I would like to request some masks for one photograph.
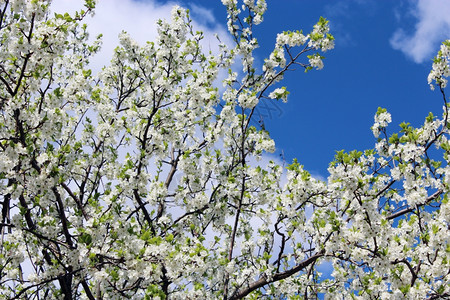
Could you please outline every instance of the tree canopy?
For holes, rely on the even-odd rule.
[[[264,101],[286,101],[289,92],[282,84],[284,73],[293,69],[312,71],[323,68],[323,53],[335,47],[327,20],[321,17],[309,33],[286,31],[277,36],[273,51],[258,69],[252,52],[259,46],[252,29],[262,22],[267,3],[263,0],[221,0],[228,14],[228,29],[235,45],[220,44],[219,51],[212,53],[201,48],[203,34],[194,28],[187,10],[174,6],[171,21],[162,20],[157,23],[158,39],[141,46],[123,32],[110,64],[96,75],[90,70],[89,61],[102,44],[100,38],[89,43],[88,27],[81,21],[95,10],[95,0],[86,0],[84,9],[74,14],[49,14],[50,0],[1,0],[0,5],[0,233],[0,299],[261,299],[315,299],[324,294],[328,298],[391,299],[434,299],[450,297],[450,202],[450,147],[447,97],[444,92],[449,74],[450,40],[443,43],[434,61],[428,80],[431,88],[436,89],[436,101],[442,101],[443,111],[437,115],[430,113],[418,129],[404,122],[399,133],[387,131],[392,116],[382,107],[376,113],[372,130],[376,139],[374,148],[364,151],[338,152],[329,166],[329,177],[324,181],[313,177],[296,160],[285,168],[274,161],[266,162],[265,153],[274,151],[276,145],[263,126],[253,126],[255,108]],[[332,264],[333,272],[329,278],[321,276],[318,267],[325,262]]]

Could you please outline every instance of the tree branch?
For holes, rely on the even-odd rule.
[[[411,212],[416,208],[414,207],[408,207],[404,209],[388,216],[387,216],[386,220],[391,220]],[[418,208],[427,204],[438,197],[443,193],[443,190],[438,190],[433,194],[428,197],[424,203],[417,205]]]
[[[321,250],[323,251],[318,252],[293,268],[289,270],[283,272],[277,273],[270,279],[269,279],[264,275],[258,280],[248,285],[248,287],[238,290],[228,300],[234,300],[243,298],[255,290],[259,289],[265,285],[287,278],[304,269],[313,263],[319,258],[323,256],[326,250]]]

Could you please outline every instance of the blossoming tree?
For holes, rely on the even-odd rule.
[[[322,294],[335,298],[392,299],[433,299],[449,297],[450,248],[449,239],[450,206],[448,196],[450,187],[448,103],[444,91],[449,73],[450,41],[443,42],[427,81],[441,92],[444,108],[441,118],[430,113],[420,129],[402,123],[400,133],[389,134],[386,128],[391,118],[386,110],[378,109],[372,129],[378,139],[373,150],[338,152],[329,169],[330,176],[326,182],[315,179],[295,161],[285,169],[273,162],[263,165],[261,156],[274,150],[274,143],[266,130],[249,125],[255,109],[261,101],[285,101],[289,92],[278,84],[286,71],[293,68],[322,69],[322,53],[333,48],[333,38],[328,32],[327,20],[321,18],[308,35],[299,31],[279,33],[274,49],[260,70],[255,67],[252,53],[259,46],[251,30],[262,21],[266,6],[264,0],[222,0],[228,12],[228,29],[235,42],[234,48],[221,44],[218,53],[207,53],[201,49],[202,34],[193,28],[187,11],[177,7],[173,10],[171,22],[161,21],[157,24],[158,39],[141,46],[123,33],[110,64],[97,75],[89,70],[89,59],[99,49],[100,41],[89,43],[87,29],[80,21],[94,9],[94,1],[86,0],[85,9],[73,15],[49,14],[49,1],[2,0],[0,6],[0,182],[1,197],[0,299],[242,299],[313,299]],[[332,263],[333,272],[330,278],[321,277],[317,269],[324,261]],[[228,71],[223,90],[216,87],[219,69]],[[242,67],[238,74],[230,68],[236,60]]]

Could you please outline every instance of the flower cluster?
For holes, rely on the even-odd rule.
[[[282,101],[286,103],[287,101],[287,97],[289,94],[289,93],[286,89],[286,87],[283,87],[275,89],[273,92],[272,91],[269,95],[269,98],[273,99],[277,99],[278,100],[282,99]]]
[[[322,17],[321,17],[318,23],[314,26],[313,30],[309,35],[308,46],[317,49],[324,51],[330,50],[334,48],[334,38],[329,32],[329,28],[328,23],[329,21]]]
[[[444,89],[447,85],[448,80],[445,78],[450,76],[450,68],[449,64],[450,58],[450,39],[443,42],[437,55],[434,59],[432,69],[428,77],[428,83],[433,91],[434,89],[434,83],[440,87]]]
[[[372,130],[375,137],[379,137],[380,134],[383,129],[388,126],[389,123],[391,123],[391,115],[387,110],[382,108],[378,108],[378,110],[374,117],[374,125],[372,126]]]

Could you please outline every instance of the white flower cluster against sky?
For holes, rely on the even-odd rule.
[[[345,297],[356,291],[389,299],[404,296],[411,299],[449,295],[447,271],[443,266],[449,264],[448,233],[450,167],[447,156],[450,151],[447,97],[443,91],[449,75],[450,37],[450,1],[413,0],[384,1],[374,0],[267,0],[268,10],[261,25],[266,2],[246,0],[241,12],[232,0],[99,0],[94,18],[86,17],[92,39],[103,34],[103,49],[90,61],[94,76],[84,66],[93,47],[87,47],[87,37],[70,16],[56,14],[54,22],[46,19],[33,31],[33,25],[45,16],[46,4],[12,0],[10,35],[5,34],[5,74],[21,74],[2,78],[5,92],[13,97],[2,108],[4,113],[2,153],[3,217],[0,227],[10,229],[3,244],[12,257],[2,256],[11,286],[0,285],[0,291],[20,297],[56,279],[63,295],[79,291],[71,285],[76,275],[89,300],[94,298],[91,288],[96,286],[95,297],[138,295],[181,297],[241,299],[257,288],[271,296],[299,295],[300,289],[315,290],[313,267],[336,282],[323,281],[317,293]],[[52,0],[55,14],[82,10],[83,0]],[[434,160],[434,151],[443,152],[445,166]],[[17,290],[15,281],[30,285]],[[192,23],[185,10],[175,6],[189,7]],[[230,72],[222,77],[219,66]],[[439,119],[444,101],[444,119]],[[304,47],[293,53],[293,46]],[[240,18],[249,11],[250,17]]]

